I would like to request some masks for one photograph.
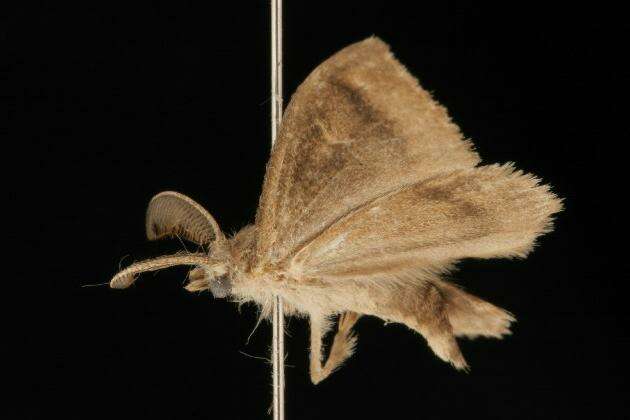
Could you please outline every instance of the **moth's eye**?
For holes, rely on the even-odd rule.
[[[230,277],[226,273],[224,275],[217,277],[210,281],[209,287],[211,292],[215,298],[224,298],[230,293],[232,286]]]

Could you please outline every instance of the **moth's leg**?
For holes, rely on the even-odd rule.
[[[207,274],[207,271],[199,267],[197,267],[190,271],[188,275],[188,284],[184,287],[191,292],[207,290],[209,288],[210,280]]]
[[[212,271],[201,267],[197,267],[189,272],[188,279],[189,279],[188,283],[185,287],[185,289],[191,292],[209,290],[215,298],[224,298],[228,296],[232,287],[231,279],[226,275],[217,275],[216,271]]]
[[[330,329],[330,322],[325,317],[321,320],[311,318],[311,343],[310,366],[311,379],[314,384],[321,382],[337,369],[346,359],[352,355],[356,344],[356,337],[352,332],[352,328],[361,315],[355,312],[346,312],[339,317],[338,330],[334,338],[330,353],[324,365],[322,366],[323,355],[322,342],[324,336]]]
[[[334,338],[330,352],[322,371],[323,375],[322,380],[324,379],[340,367],[342,363],[352,355],[356,346],[357,338],[352,329],[356,322],[360,317],[361,315],[355,312],[345,312],[339,317],[338,326],[338,330]]]
[[[428,344],[435,354],[443,360],[450,363],[456,368],[462,370],[468,370],[468,366],[461,352],[453,333],[453,329],[448,317],[446,301],[438,288],[430,283],[426,283],[419,295],[415,296],[415,302],[410,308],[414,313],[412,317],[406,317],[405,324],[422,334],[426,339]]]
[[[317,384],[324,379],[323,373],[322,360],[323,359],[322,344],[323,337],[330,328],[330,322],[325,316],[317,315],[311,315],[310,320],[310,339],[311,343],[310,350],[310,377],[313,384]]]

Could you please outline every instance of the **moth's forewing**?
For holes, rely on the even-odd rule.
[[[433,99],[392,55],[387,45],[377,38],[370,38],[343,49],[316,68],[294,94],[283,118],[283,123],[268,166],[257,216],[257,265],[263,265],[281,260],[340,217],[375,198],[401,186],[427,179],[439,173],[474,167],[480,161],[470,142],[464,140],[457,126],[451,122],[446,110]]]

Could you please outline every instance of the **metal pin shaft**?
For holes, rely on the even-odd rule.
[[[271,126],[271,142],[273,147],[281,122],[283,105],[282,80],[282,0],[271,0]],[[284,420],[284,389],[285,385],[284,378],[284,325],[283,304],[281,296],[274,296],[273,313],[272,320],[273,324],[272,347],[273,377],[273,420]]]

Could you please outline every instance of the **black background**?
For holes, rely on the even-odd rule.
[[[265,418],[271,399],[269,353],[271,330],[266,322],[246,341],[257,320],[255,307],[241,308],[205,294],[189,294],[181,288],[187,270],[175,269],[145,276],[138,285],[124,292],[86,285],[107,282],[121,264],[182,248],[178,242],[146,244],[143,228],[144,208],[152,195],[166,189],[183,192],[206,206],[228,234],[253,221],[269,151],[269,13],[266,1],[189,3],[185,2],[105,4],[52,2],[48,6],[23,4],[4,13],[1,26],[2,98],[9,110],[2,112],[3,161],[10,214],[4,221],[8,251],[5,285],[18,285],[18,292],[4,292],[6,346],[13,350],[5,365],[5,384],[17,394],[6,418]],[[541,239],[539,248],[526,260],[464,261],[453,278],[474,293],[513,312],[519,319],[507,340],[461,340],[462,351],[472,367],[470,374],[460,374],[431,354],[423,339],[404,327],[366,318],[358,322],[359,349],[343,368],[317,387],[310,384],[308,373],[308,326],[305,320],[289,320],[287,339],[287,419],[360,418],[446,419],[451,418],[619,418],[628,395],[625,278],[608,270],[627,263],[614,255],[615,237],[622,236],[622,213],[617,213],[627,189],[616,184],[624,179],[625,168],[616,164],[629,133],[623,121],[621,84],[627,73],[620,60],[627,52],[620,12],[596,4],[589,9],[552,7],[545,3],[507,3],[503,6],[445,2],[286,1],[285,10],[285,90],[289,95],[318,63],[346,45],[376,33],[391,45],[397,56],[448,109],[487,163],[515,161],[518,167],[544,178],[565,201],[566,209],[557,219],[556,231]]]

